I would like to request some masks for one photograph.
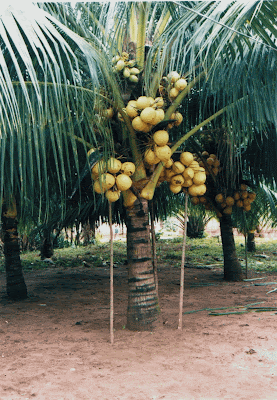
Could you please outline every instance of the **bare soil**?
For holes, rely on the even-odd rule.
[[[267,293],[277,285],[256,286],[257,282],[277,282],[277,276],[268,274],[266,279],[235,283],[225,283],[222,278],[222,269],[213,270],[186,268],[184,302],[183,330],[178,330],[179,279],[180,269],[165,264],[159,272],[159,288],[162,320],[160,328],[153,332],[132,332],[125,329],[128,290],[126,266],[118,266],[115,270],[115,341],[112,347],[109,341],[109,272],[106,266],[88,270],[84,267],[73,269],[51,269],[35,272],[26,272],[25,277],[29,292],[29,298],[21,302],[10,302],[5,296],[5,275],[0,277],[0,400],[34,399],[67,400],[132,400],[235,399],[254,400],[277,399],[277,350],[276,311],[257,312],[253,309],[244,314],[210,315],[211,311],[207,310],[190,313],[184,312],[206,308],[236,307],[257,303],[256,307],[277,307],[277,292]],[[227,311],[240,311],[233,308]]]

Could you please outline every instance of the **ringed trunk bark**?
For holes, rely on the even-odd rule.
[[[243,278],[242,268],[237,256],[233,232],[232,220],[230,215],[223,215],[220,219],[220,225],[222,245],[223,249],[224,261],[224,279],[230,281],[241,281]]]
[[[126,224],[127,228],[127,246],[128,272],[129,293],[128,298],[127,323],[127,328],[131,330],[138,330],[142,331],[151,330],[155,327],[159,314],[159,309],[151,253],[150,230],[148,212],[148,201],[142,198],[141,203],[136,202],[132,209],[127,210]]]
[[[3,209],[2,220],[2,225],[4,248],[5,263],[6,277],[6,289],[8,297],[14,300],[22,300],[27,298],[27,288],[24,279],[20,257],[20,247],[18,234],[17,229],[18,222],[16,216],[16,211],[10,212],[7,210]]]

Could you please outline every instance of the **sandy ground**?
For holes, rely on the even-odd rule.
[[[34,399],[61,400],[132,400],[235,399],[254,400],[277,399],[277,311],[259,312],[250,309],[248,313],[213,316],[206,310],[188,314],[184,313],[182,331],[178,330],[179,268],[164,265],[160,272],[160,299],[163,323],[155,332],[133,332],[125,330],[127,301],[127,275],[126,266],[119,266],[115,270],[115,341],[112,347],[109,340],[109,272],[105,266],[97,269],[80,268],[72,270],[50,269],[46,271],[28,272],[25,276],[29,291],[29,298],[21,302],[10,302],[5,298],[4,273],[0,277],[0,400]],[[264,280],[228,284],[222,280],[222,271],[186,268],[184,303],[184,312],[206,308],[236,307],[259,302],[255,307],[277,307],[277,292],[267,293],[277,285],[256,286],[255,283],[277,281],[277,276],[267,274]]]

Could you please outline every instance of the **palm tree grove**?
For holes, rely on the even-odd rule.
[[[0,5],[0,119],[0,153],[1,255],[0,340],[4,372],[0,398],[77,399],[272,399],[277,397],[275,357],[270,352],[276,345],[274,334],[277,259],[276,242],[277,119],[276,108],[277,50],[277,1],[164,1],[13,3]]]

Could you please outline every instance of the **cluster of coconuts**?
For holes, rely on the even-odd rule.
[[[179,94],[182,91],[187,87],[187,81],[185,78],[181,77],[179,73],[176,71],[171,71],[167,76],[162,78],[160,86],[160,92],[163,94],[167,94],[170,100],[174,100]]]
[[[211,170],[214,176],[218,175],[218,174],[220,170],[220,162],[216,155],[211,153],[210,155],[207,151],[203,151],[202,154],[203,159],[204,157],[205,163],[202,161],[201,157],[197,156],[196,155],[196,160],[198,161],[200,166],[205,168],[207,176],[208,175],[209,175]]]
[[[163,120],[165,114],[162,108],[164,105],[164,101],[162,97],[154,98],[145,96],[141,96],[136,100],[130,100],[126,106],[125,111],[132,121],[132,125],[135,131],[141,132],[148,133],[152,128]],[[120,119],[123,118],[119,116]]]
[[[136,65],[136,60],[129,60],[129,54],[125,52],[124,51],[121,55],[117,55],[112,58],[112,62],[114,65],[114,71],[121,73],[124,78],[134,83],[138,83],[138,76],[140,72],[140,70],[134,66]]]
[[[205,169],[199,165],[199,164],[194,158],[193,154],[189,152],[181,152],[179,161],[174,161],[170,159],[165,163],[164,168],[160,176],[159,181],[167,181],[169,185],[171,191],[176,194],[182,191],[188,192],[190,196],[194,197],[199,196],[203,196],[206,191],[206,184],[205,186],[206,176]]]
[[[105,197],[107,198],[109,202],[115,202],[120,198],[121,192],[126,191],[131,187],[133,183],[131,177],[135,171],[135,165],[131,162],[127,162],[121,163],[121,161],[115,158],[111,157],[108,161],[100,160],[94,165],[91,171],[92,177],[94,181],[93,188],[96,193],[103,194],[105,193]]]
[[[153,134],[152,141],[151,145],[146,149],[144,156],[144,160],[149,166],[157,164],[161,161],[165,163],[166,163],[170,160],[171,156],[171,148],[168,146],[169,136],[168,132],[165,130],[158,130]]]
[[[235,191],[232,196],[227,196],[227,198],[224,194],[220,193],[219,193],[215,196],[215,200],[218,205],[218,206],[223,213],[231,215],[233,208],[233,206],[236,206],[243,209],[243,210],[247,212],[251,210],[251,203],[255,200],[256,196],[256,192],[251,192],[246,184],[241,184],[239,190]]]

